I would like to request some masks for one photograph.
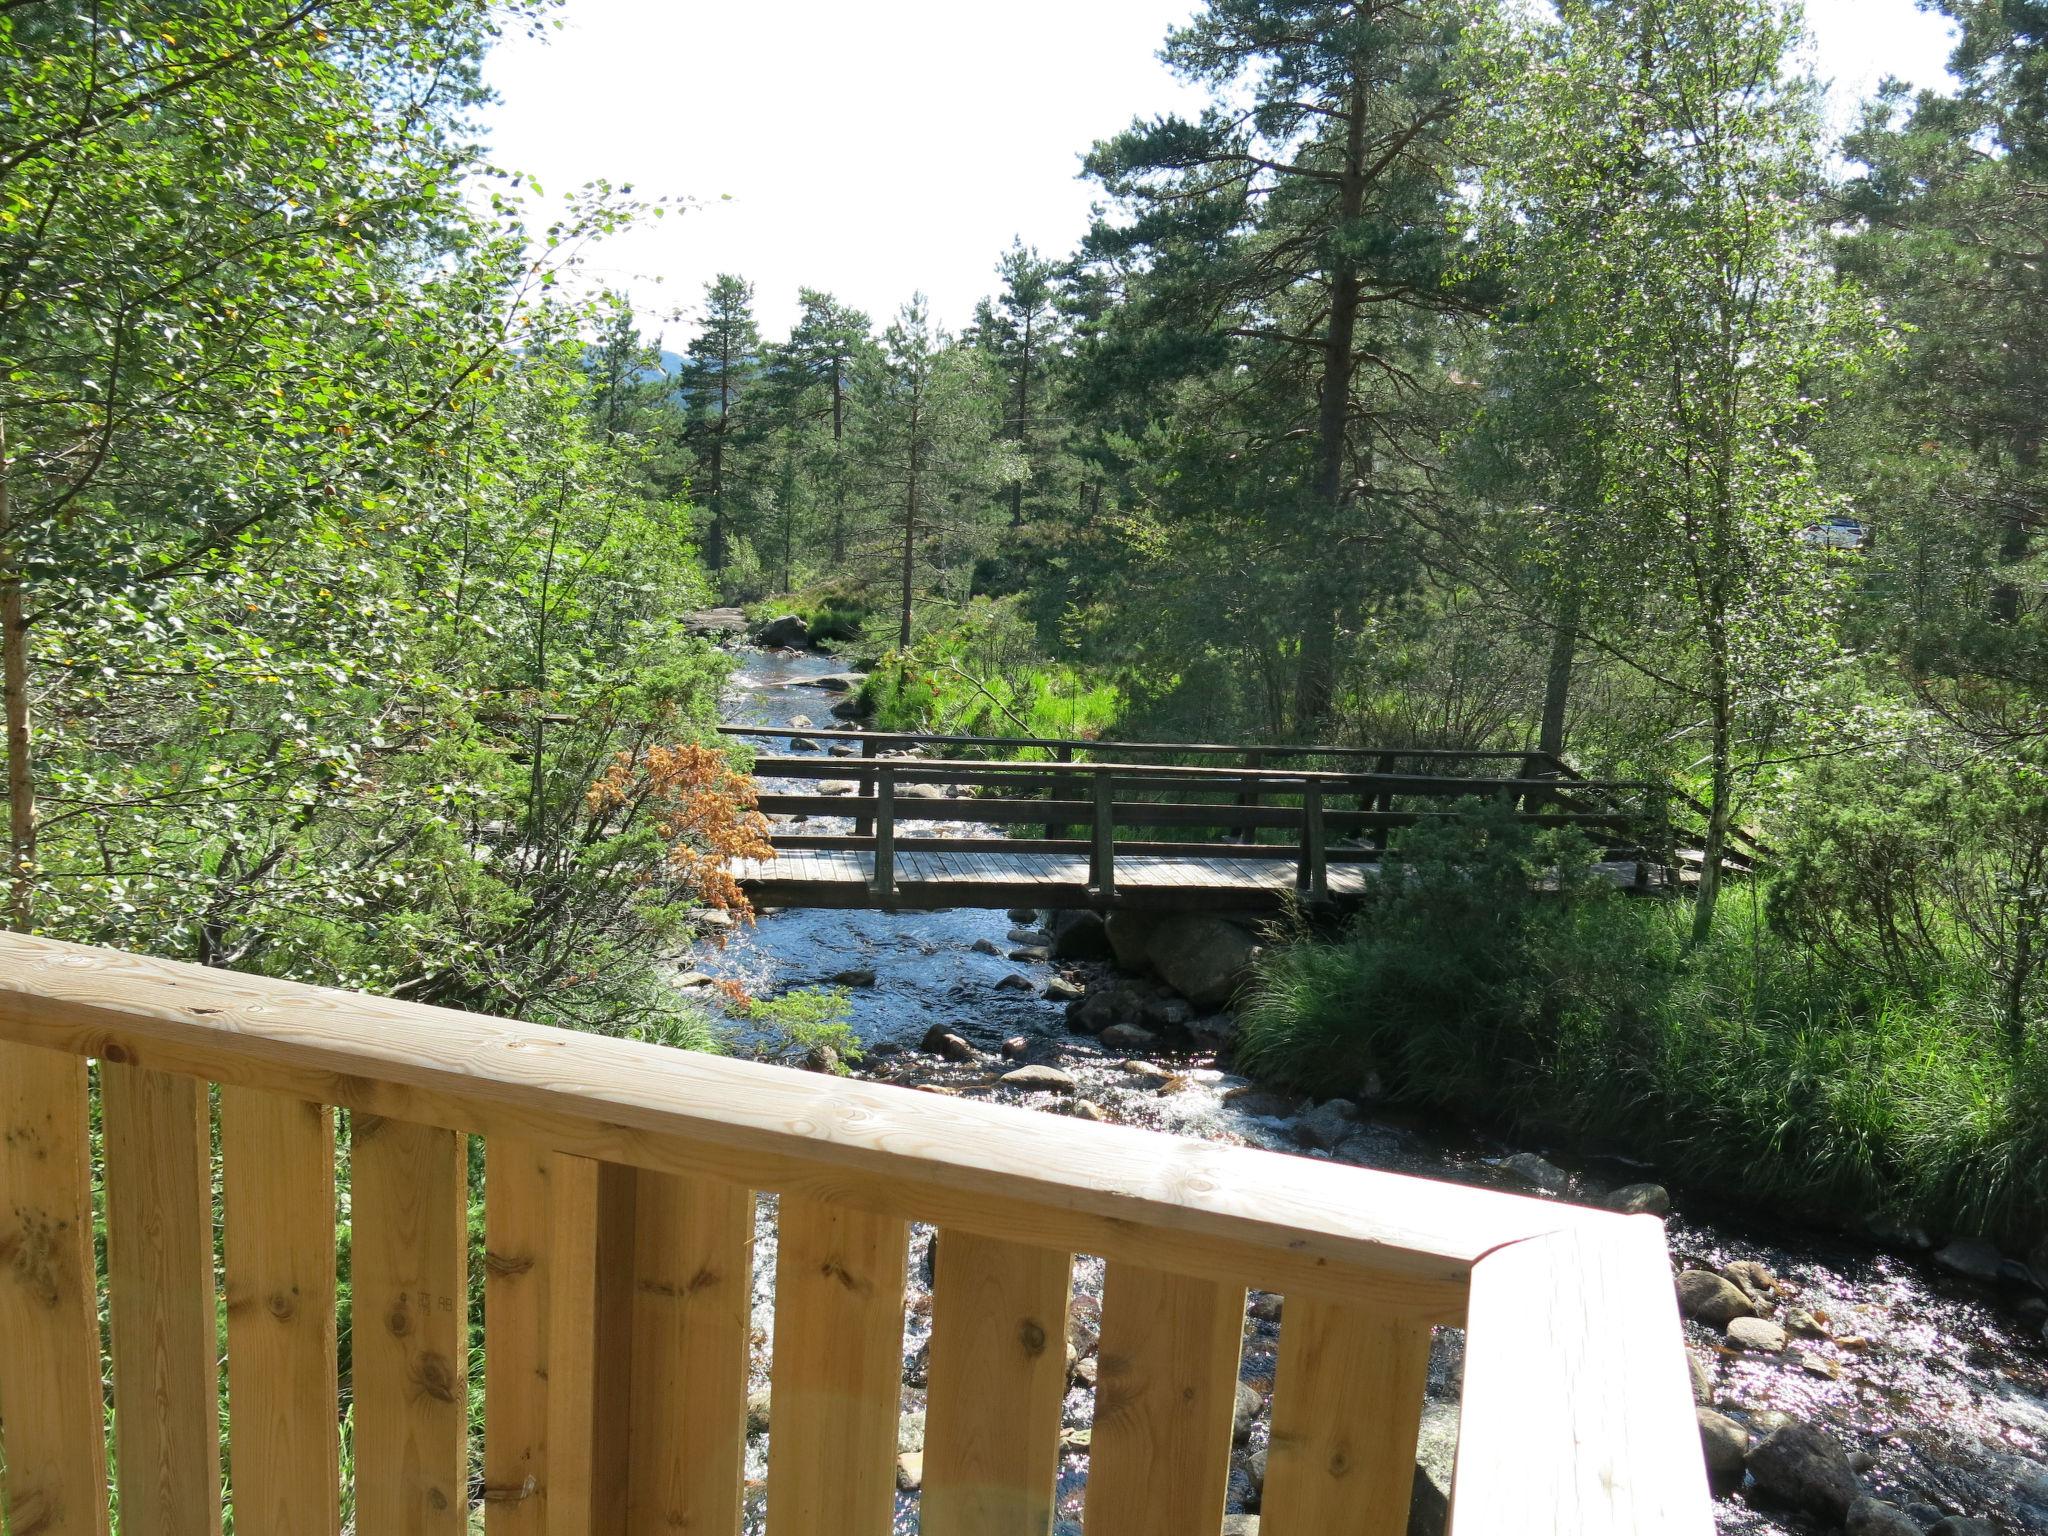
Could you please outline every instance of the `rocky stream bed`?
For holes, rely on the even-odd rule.
[[[2048,1273],[1974,1244],[1935,1245],[1945,1235],[1898,1231],[1853,1236],[1789,1227],[1727,1201],[1662,1189],[1655,1169],[1503,1143],[1475,1129],[1376,1103],[1371,1082],[1344,1098],[1315,1102],[1269,1093],[1227,1070],[1231,1024],[1211,983],[1249,934],[1125,922],[1117,944],[1128,966],[1172,975],[1181,988],[1119,965],[1104,925],[1034,913],[781,911],[695,958],[702,971],[763,995],[836,981],[849,989],[863,1077],[1426,1177],[1494,1185],[1548,1198],[1666,1211],[1720,1533],[1850,1532],[1852,1536],[2048,1534]],[[1254,1292],[1248,1306],[1226,1530],[1255,1532],[1283,1298]],[[1058,1510],[1062,1533],[1079,1532],[1087,1467],[1102,1264],[1084,1255],[1076,1261]],[[821,656],[744,651],[728,706],[735,723],[801,728],[824,720],[836,694],[814,685],[838,670]],[[1463,1334],[1438,1330],[1418,1459],[1411,1533],[1441,1532],[1456,1443]],[[916,1531],[932,1274],[932,1232],[913,1230],[907,1315],[897,1530]],[[748,1467],[748,1527],[760,1529],[772,1401],[767,1387],[774,1265],[773,1199],[764,1196],[757,1243],[755,1352]]]

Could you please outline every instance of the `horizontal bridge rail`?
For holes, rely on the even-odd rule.
[[[1211,756],[1258,760],[1316,757],[1343,759],[1391,759],[1437,762],[1515,762],[1527,765],[1524,771],[1578,777],[1577,771],[1554,755],[1535,750],[1297,745],[1282,744],[1254,746],[1208,743],[1126,741],[1081,738],[997,737],[935,733],[889,732],[856,729],[725,725],[717,729],[729,737],[800,738],[874,746],[879,750],[934,746],[958,750],[989,750],[1007,754],[1027,749],[1072,754],[1077,752],[1172,756]]]
[[[19,936],[0,936],[0,1486],[18,1536],[105,1536],[111,1497],[100,1307],[110,1320],[112,1456],[123,1532],[217,1531],[226,1499],[242,1532],[337,1532],[345,1497],[359,1532],[464,1533],[479,1503],[486,1532],[740,1532],[757,1194],[776,1197],[768,1536],[885,1536],[893,1511],[910,1222],[938,1230],[921,1519],[930,1536],[1043,1536],[1050,1525],[1068,1375],[1061,1340],[1076,1254],[1107,1260],[1085,1523],[1096,1536],[1197,1536],[1222,1524],[1247,1287],[1284,1296],[1262,1530],[1273,1536],[1394,1536],[1404,1530],[1433,1328],[1467,1329],[1452,1536],[1708,1536],[1711,1518],[1667,1251],[1659,1222],[1355,1168]],[[338,1296],[343,1264],[353,1307],[348,1376],[353,1458],[340,1456]],[[469,1309],[469,1211],[481,1191],[481,1314]],[[483,1422],[470,1424],[468,1371],[480,1339]],[[95,1204],[104,1200],[105,1269],[95,1261]]]

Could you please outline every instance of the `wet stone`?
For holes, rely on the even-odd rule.
[[[1760,1490],[1769,1499],[1833,1521],[1841,1521],[1860,1493],[1845,1451],[1833,1437],[1813,1426],[1794,1420],[1773,1432],[1749,1451],[1745,1466]]]
[[[1029,978],[1017,973],[1010,973],[999,979],[995,984],[996,990],[1031,992],[1035,990]]]
[[[1571,1182],[1570,1175],[1537,1154],[1524,1152],[1513,1155],[1505,1160],[1503,1167],[1520,1181],[1532,1187],[1549,1193],[1560,1194],[1569,1189]]]
[[[1727,1478],[1739,1475],[1743,1470],[1749,1446],[1749,1432],[1743,1425],[1711,1408],[1699,1407],[1696,1411],[1708,1472],[1718,1478]]]
[[[1687,1270],[1677,1277],[1677,1292],[1681,1314],[1711,1326],[1724,1327],[1736,1318],[1755,1316],[1756,1308],[1750,1297],[1724,1277],[1703,1270]]]
[[[1000,1080],[1004,1085],[1027,1090],[1073,1093],[1077,1086],[1076,1078],[1065,1071],[1045,1065],[1026,1065],[1003,1074]]]
[[[1122,1051],[1143,1050],[1151,1046],[1157,1038],[1152,1032],[1136,1025],[1124,1023],[1110,1026],[1101,1032],[1100,1041],[1106,1049]]]
[[[1670,1195],[1663,1185],[1652,1183],[1635,1183],[1616,1189],[1606,1196],[1601,1203],[1608,1209],[1629,1214],[1646,1214],[1660,1217],[1670,1214]]]
[[[1951,1272],[1983,1283],[1995,1283],[2000,1280],[2005,1258],[1989,1243],[1971,1239],[1963,1239],[1952,1242],[1934,1254],[1935,1263]]]
[[[1858,1499],[1849,1509],[1845,1523],[1846,1536],[1921,1536],[1921,1526],[1897,1506],[1867,1496]]]
[[[1727,1337],[1731,1344],[1748,1352],[1779,1353],[1786,1349],[1788,1342],[1787,1331],[1776,1323],[1763,1319],[1751,1317],[1738,1317],[1731,1320],[1727,1327]]]
[[[876,983],[878,973],[871,967],[854,967],[836,973],[829,978],[833,985],[850,988],[872,988]]]

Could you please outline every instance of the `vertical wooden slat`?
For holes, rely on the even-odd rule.
[[[1244,1288],[1112,1262],[1106,1275],[1097,1394],[1084,1522],[1089,1530],[1123,1536],[1182,1536],[1220,1529],[1224,1508],[1245,1300]]]
[[[458,1536],[466,1529],[466,1169],[463,1137],[452,1131],[358,1114],[352,1121],[353,1364],[357,1525],[360,1530],[393,1536]]]
[[[335,1536],[339,1529],[339,1441],[336,1318],[335,1133],[332,1109],[264,1091],[222,1086],[220,1112],[225,1231],[230,1420],[229,1451],[238,1530],[285,1536]]]
[[[633,1323],[628,1531],[635,1533],[687,1532],[692,1536],[736,1536],[740,1533],[750,1332],[754,1197],[736,1184],[638,1171],[631,1310]]]
[[[40,1536],[103,1536],[108,1528],[100,1348],[92,1240],[92,1203],[87,1070],[85,1059],[29,1046],[0,1043],[0,1449],[4,1449],[6,1514],[12,1531]]]
[[[908,1230],[904,1221],[787,1194],[780,1201],[767,1510],[770,1536],[881,1536],[890,1529],[899,1415]]]
[[[892,895],[895,887],[895,814],[894,769],[884,765],[876,769],[874,774],[876,814],[873,837],[873,872],[872,890],[875,895],[885,897]]]
[[[547,1432],[550,1269],[553,1252],[551,1166],[555,1157],[546,1147],[511,1139],[486,1141],[485,1354],[485,1435],[483,1456],[487,1536],[538,1536],[545,1528],[544,1501],[547,1482]]]
[[[204,1536],[220,1527],[217,1327],[211,1198],[211,1129],[207,1087],[197,1080],[109,1062],[100,1069],[107,1222],[108,1302],[114,1383],[117,1464],[123,1536]]]
[[[920,1516],[922,1536],[1045,1536],[1051,1526],[1062,1402],[1066,1383],[1066,1314],[1071,1282],[1070,1255],[947,1230],[938,1257],[931,1343],[927,1433]]]
[[[633,1254],[636,1172],[630,1168],[564,1155],[552,1162],[548,1324],[547,1472],[545,1482],[545,1526],[548,1536],[608,1536],[625,1528],[629,1459]]]
[[[1407,1528],[1432,1331],[1426,1323],[1377,1315],[1361,1307],[1302,1296],[1286,1300],[1260,1528],[1279,1536],[1399,1536]]]

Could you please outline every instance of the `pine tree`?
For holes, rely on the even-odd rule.
[[[1450,277],[1457,248],[1458,162],[1451,136],[1461,101],[1446,65],[1471,6],[1395,0],[1212,0],[1191,23],[1169,35],[1164,57],[1184,77],[1209,84],[1218,101],[1195,123],[1172,117],[1138,125],[1095,148],[1086,164],[1129,214],[1121,225],[1099,224],[1086,247],[1095,263],[1129,274],[1136,312],[1118,323],[1151,331],[1111,349],[1110,362],[1128,376],[1239,368],[1285,398],[1277,418],[1247,425],[1251,444],[1289,488],[1267,487],[1260,514],[1298,575],[1286,620],[1298,635],[1291,712],[1298,728],[1319,725],[1333,704],[1339,631],[1390,572],[1371,569],[1404,497],[1404,463],[1428,452],[1404,419],[1426,371],[1411,355],[1412,317],[1459,311],[1478,301]]]
[[[711,516],[705,561],[713,572],[724,570],[731,559],[735,500],[735,456],[743,423],[738,404],[754,382],[761,367],[761,341],[752,310],[753,286],[737,276],[723,273],[707,285],[703,327],[692,342],[678,382],[688,421],[687,436],[696,452],[703,475],[701,490]]]
[[[932,324],[921,293],[905,304],[884,334],[881,354],[864,381],[859,435],[876,491],[878,507],[893,525],[898,599],[898,642],[905,649],[911,644],[921,570],[938,580],[970,564],[985,542],[985,529],[975,514],[988,489],[998,406],[986,362],[976,350],[958,346]]]

